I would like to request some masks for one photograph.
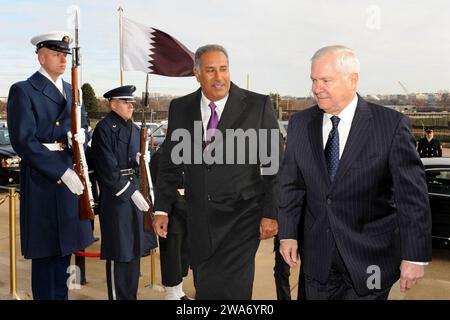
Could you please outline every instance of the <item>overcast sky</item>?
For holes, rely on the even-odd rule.
[[[141,0],[113,1],[108,0],[54,1],[0,1],[0,97],[7,96],[11,84],[27,78],[39,68],[34,48],[30,43],[30,39],[37,34],[55,30],[72,31],[70,23],[74,6],[80,9],[80,44],[83,56],[82,81],[91,83],[98,97],[110,89],[120,85],[119,60],[119,21],[117,9],[122,6],[126,17],[141,23],[167,32],[193,51],[199,46],[209,43],[218,43],[226,47],[230,56],[230,67],[232,80],[241,87],[246,87],[246,77],[250,73],[250,89],[262,93],[277,92],[283,95],[306,96],[310,93],[309,59],[317,49],[325,45],[342,44],[354,48],[361,61],[361,78],[359,92],[363,94],[404,93],[397,81],[402,82],[410,92],[433,92],[450,89],[450,2],[445,0],[415,0],[411,1],[379,0],[368,1],[364,0],[333,1],[313,0],[230,0],[226,1],[208,0]],[[198,85],[194,77],[184,78],[171,78],[153,75],[150,79],[150,91],[178,95],[184,95],[196,89]],[[125,84],[135,84],[141,93],[145,84],[145,74],[141,72],[125,72]],[[63,79],[70,81],[69,67]]]

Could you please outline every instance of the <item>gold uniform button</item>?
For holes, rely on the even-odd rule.
[[[60,122],[58,121],[57,120],[55,124],[57,127],[60,126]]]
[[[59,180],[58,179],[57,184],[61,184],[62,182],[63,181]]]

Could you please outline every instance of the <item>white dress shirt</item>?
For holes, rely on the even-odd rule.
[[[204,139],[206,139],[207,127],[211,114],[211,109],[209,105],[211,101],[204,94],[202,90],[201,97],[200,106],[201,112],[201,116],[203,125]],[[216,106],[216,112],[218,116],[219,122],[226,103],[229,95],[228,95],[226,96],[220,100],[214,102]],[[156,210],[155,215],[168,215],[168,213],[161,211],[157,211]]]
[[[350,132],[351,126],[356,110],[358,99],[356,93],[351,102],[337,115],[340,120],[338,125],[339,139],[339,159],[341,159],[345,146],[347,140]],[[325,149],[329,134],[332,129],[332,125],[331,118],[333,115],[328,113],[324,113],[323,118],[323,125],[322,129],[323,137],[323,148]]]
[[[51,83],[53,83],[56,87],[61,93],[64,97],[65,99],[66,97],[66,95],[64,91],[62,79],[62,75],[58,77],[56,81],[53,80],[46,70],[42,67],[38,70],[43,76],[44,76],[48,79],[49,79]]]

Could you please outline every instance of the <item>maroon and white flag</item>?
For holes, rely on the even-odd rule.
[[[174,77],[178,77],[193,76],[194,54],[177,40],[168,34],[159,30],[133,21],[123,17],[123,52],[123,71],[130,71],[135,70],[160,75]]]

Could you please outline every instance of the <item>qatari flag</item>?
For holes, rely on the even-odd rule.
[[[174,77],[178,77],[193,76],[194,54],[177,40],[168,34],[160,30],[143,25],[123,17],[123,71],[130,71],[135,70],[160,75]]]

